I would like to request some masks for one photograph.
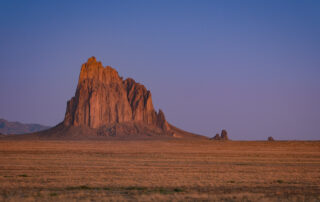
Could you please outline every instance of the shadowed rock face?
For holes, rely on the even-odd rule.
[[[151,94],[143,85],[136,83],[133,79],[129,78],[124,81],[123,80],[124,87],[126,90],[127,95],[127,99],[131,108],[132,112],[132,120],[137,121],[142,121],[148,124],[155,124],[157,120],[157,115],[154,109],[152,102]]]
[[[68,126],[86,126],[95,129],[118,123],[136,122],[140,122],[160,128],[165,131],[171,130],[161,109],[158,114],[154,109],[152,102],[151,93],[142,85],[130,78],[123,80],[119,76],[117,71],[110,66],[104,67],[101,63],[96,61],[95,57],[90,57],[86,63],[82,65],[80,76],[75,96],[69,101],[68,101],[66,113],[63,125]]]

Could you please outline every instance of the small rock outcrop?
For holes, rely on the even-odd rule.
[[[221,138],[219,134],[216,134],[215,136],[210,139],[214,140],[221,140]]]
[[[221,140],[229,140],[227,131],[224,129],[221,131]]]
[[[229,140],[227,132],[224,128],[221,132],[221,135],[217,134],[213,137],[209,139],[214,140],[226,140],[224,141]]]
[[[267,140],[270,141],[275,141],[275,139],[271,136],[269,136]]]

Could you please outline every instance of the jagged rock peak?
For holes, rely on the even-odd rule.
[[[97,61],[95,57],[90,57],[87,62],[82,65],[77,88],[75,96],[68,102],[64,123],[65,126],[86,126],[92,128],[98,128],[112,124],[130,122],[139,122],[159,128],[166,131],[169,130],[169,126],[162,111],[156,112],[154,109],[151,96],[151,92],[146,89],[143,85],[136,82],[133,79],[129,78],[123,81],[116,70],[109,66],[103,67],[102,63]]]
[[[102,63],[99,61],[97,61],[95,57],[90,57],[87,62],[83,64],[81,70],[79,78],[79,83],[80,83],[87,79],[94,79],[101,82],[106,83],[115,82],[119,82],[123,80],[119,77],[119,76],[117,71],[110,66],[103,67]]]

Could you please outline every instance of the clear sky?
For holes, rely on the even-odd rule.
[[[26,1],[0,0],[0,117],[13,121],[44,124],[53,126],[63,120],[67,101],[74,95],[81,66],[90,56],[94,56],[105,65],[110,65],[117,69],[121,76],[130,77],[143,84],[152,92],[153,100],[156,109],[162,108],[169,122],[183,129],[209,136],[213,136],[223,128],[227,129],[232,139],[247,140],[265,140],[269,135],[277,139],[320,139],[320,1],[300,0],[262,0],[180,1],[176,0],[142,1],[137,0],[103,1]]]

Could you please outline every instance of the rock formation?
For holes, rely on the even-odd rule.
[[[65,118],[63,124],[66,126],[85,126],[96,129],[118,123],[137,122],[141,122],[145,124],[156,126],[165,131],[169,131],[169,127],[164,115],[160,109],[158,113],[154,110],[152,102],[151,93],[142,85],[130,78],[123,80],[118,74],[116,70],[109,66],[103,67],[101,63],[96,61],[95,57],[90,57],[86,63],[82,65],[80,76],[75,96],[68,102]]]
[[[209,139],[213,140],[226,140],[224,141],[229,140],[227,132],[224,128],[221,132],[221,135],[219,135],[218,133],[213,137]]]
[[[173,136],[173,132],[170,126],[167,122],[164,113],[160,109],[157,113],[153,107],[151,92],[131,78],[123,80],[118,74],[116,70],[109,66],[103,67],[102,63],[97,61],[95,57],[90,57],[86,63],[82,65],[76,92],[74,97],[68,101],[65,118],[62,124],[65,127],[85,127],[95,129],[97,136],[122,136],[126,135],[135,136],[139,136],[143,135],[147,136],[162,135]]]
[[[229,140],[227,132],[224,128],[221,132],[221,140]]]
[[[26,135],[20,135],[19,138],[38,139],[75,139],[128,138],[132,139],[147,138],[151,137],[156,138],[195,138],[208,139],[205,137],[187,132],[175,127],[167,122],[164,113],[160,110],[156,112],[153,105],[151,93],[142,85],[129,78],[124,80],[119,76],[117,71],[109,66],[104,67],[95,57],[90,57],[87,62],[82,65],[75,95],[68,101],[65,116],[63,122],[52,128],[42,132]]]
[[[275,141],[273,137],[271,136],[269,136],[267,140],[270,141]]]
[[[214,140],[221,140],[221,138],[219,134],[216,134],[215,136],[210,139]]]

